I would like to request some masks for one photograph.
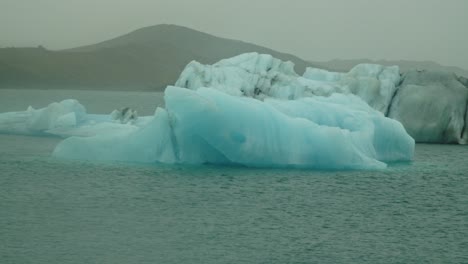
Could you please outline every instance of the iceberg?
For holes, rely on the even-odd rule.
[[[31,106],[25,111],[4,113],[0,114],[0,133],[12,134],[35,135],[41,135],[52,134],[56,130],[74,128],[83,121],[86,115],[85,107],[80,104],[77,100],[69,99],[58,102],[52,103],[46,107],[41,109],[35,109]]]
[[[36,136],[58,136],[66,138],[72,136],[88,137],[100,134],[111,134],[115,131],[133,131],[144,125],[149,121],[150,117],[144,117],[136,119],[134,111],[129,111],[130,115],[116,118],[116,110],[109,115],[88,114],[85,107],[76,100],[72,99],[68,99],[60,102],[55,102],[50,104],[46,107],[39,109],[34,109],[30,105],[26,111],[0,113],[0,133],[5,134],[14,134]]]
[[[463,85],[455,75],[450,73],[422,70],[413,70],[406,73],[394,99],[388,116],[401,122],[405,127],[409,134],[419,142],[436,143],[453,143],[466,144],[468,141],[468,132],[465,127],[468,122],[467,110],[468,94],[468,88]]]
[[[37,110],[32,109],[22,112],[0,114],[0,132],[23,133],[35,135],[56,135],[67,138],[56,146],[53,157],[69,159],[178,164],[217,164],[256,167],[329,169],[381,169],[387,167],[387,163],[413,160],[415,142],[399,121],[385,117],[401,79],[398,68],[367,64],[358,65],[347,73],[336,73],[310,68],[302,76],[296,75],[292,62],[284,62],[265,54],[248,53],[210,65],[203,65],[195,61],[188,64],[174,86],[167,87],[164,94],[165,108],[157,108],[153,116],[137,117],[136,111],[125,108],[113,111],[110,115],[87,114],[85,108],[75,100],[68,100]]]
[[[197,90],[201,87],[210,87],[235,96],[242,96],[255,98],[261,100],[268,98],[274,98],[288,100],[295,100],[306,97],[329,96],[336,93],[351,94],[358,96],[374,109],[402,123],[409,133],[417,142],[436,143],[449,143],[468,144],[468,130],[465,126],[468,122],[468,79],[449,73],[441,72],[413,70],[401,76],[398,65],[389,67],[373,64],[359,64],[346,73],[335,72],[314,68],[307,68],[302,77],[296,74],[292,63],[279,60],[269,55],[253,53],[248,53],[232,58],[226,59],[212,65],[203,65],[195,61],[188,64],[177,81],[176,86]]]
[[[213,164],[240,165],[252,167],[282,167],[328,169],[379,169],[387,167],[385,162],[406,161],[411,160],[414,152],[414,141],[405,131],[399,122],[389,119],[371,108],[359,98],[351,95],[336,94],[330,97],[308,98],[289,100],[270,99],[262,101],[246,97],[233,96],[212,88],[201,88],[194,90],[177,87],[168,87],[165,92],[166,109],[158,108],[153,118],[147,125],[136,130],[89,137],[72,137],[65,140],[57,146],[53,154],[57,157],[73,159],[107,160],[193,164]]]
[[[167,163],[171,164],[176,163],[173,146],[171,129],[168,114],[164,109],[158,108],[154,116],[148,117],[145,125],[140,126],[115,124],[116,123],[100,123],[104,127],[95,133],[96,126],[85,127],[85,132],[94,131],[93,135],[88,137],[78,136],[73,136],[66,139],[59,144],[53,152],[53,156],[60,158],[80,160],[97,161],[118,161],[148,163],[154,162]]]

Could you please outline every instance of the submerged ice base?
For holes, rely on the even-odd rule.
[[[330,169],[377,169],[387,167],[384,162],[403,161],[411,160],[414,152],[414,141],[405,131],[401,124],[385,117],[355,96],[335,94],[329,97],[305,98],[292,101],[271,99],[264,102],[250,98],[232,96],[210,88],[201,88],[195,91],[176,87],[168,87],[165,92],[166,110],[160,108],[148,124],[134,131],[125,131],[85,138],[73,137],[65,140],[57,146],[54,152],[55,157],[75,159],[196,164],[227,164],[257,167],[284,167]]]

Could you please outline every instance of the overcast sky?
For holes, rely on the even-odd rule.
[[[42,45],[49,49],[60,49],[95,43],[124,34],[142,27],[164,23],[183,25],[215,35],[260,44],[277,50],[294,54],[308,60],[351,59],[364,58],[381,59],[431,60],[446,65],[468,68],[468,0],[151,0],[0,0],[0,46],[33,46]]]

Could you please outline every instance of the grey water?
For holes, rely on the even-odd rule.
[[[414,162],[402,164],[391,164],[386,170],[372,171],[332,171],[255,169],[239,167],[205,166],[174,166],[155,164],[98,163],[56,160],[50,155],[60,138],[0,135],[0,263],[468,263],[468,146],[417,144]]]
[[[82,103],[87,109],[88,113],[99,114],[107,114],[115,109],[119,109],[125,107],[130,107],[138,111],[139,115],[150,115],[154,114],[156,107],[164,107],[163,93],[159,92],[139,92],[117,91],[100,91],[78,90],[56,90],[12,89],[0,89],[0,113],[4,112],[25,111],[29,105],[36,109],[44,107],[53,102],[59,102],[66,99],[75,99]]]

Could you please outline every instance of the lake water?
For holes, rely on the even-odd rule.
[[[0,263],[468,263],[468,147],[453,145],[417,145],[414,162],[405,164],[392,164],[388,169],[379,171],[325,171],[252,169],[239,167],[146,165],[140,164],[74,162],[58,160],[49,157],[59,138],[0,135]],[[90,108],[88,102],[102,98],[126,98],[125,93],[116,94],[95,92],[84,105]],[[136,98],[151,104],[149,93],[134,94]],[[106,112],[115,106],[101,104],[101,111]],[[4,98],[0,89],[0,101],[5,110]],[[19,110],[26,108],[28,103],[23,103]],[[40,96],[55,92],[47,91]]]

